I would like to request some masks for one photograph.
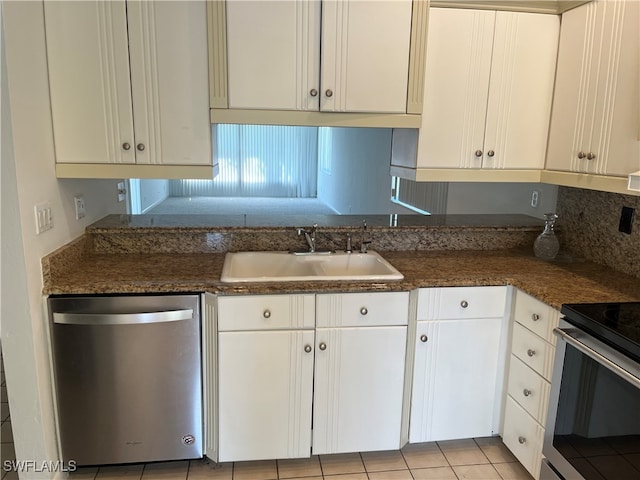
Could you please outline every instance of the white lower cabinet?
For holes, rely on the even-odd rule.
[[[554,344],[553,328],[558,325],[560,315],[558,311],[517,289],[514,296],[512,338],[509,359],[509,368],[503,430],[503,442],[535,479],[540,475],[544,429],[548,407],[552,366],[555,351]]]
[[[507,297],[507,287],[455,287],[447,288],[419,289],[418,318],[415,345],[415,355],[409,436],[410,443],[489,436],[498,432],[504,365],[504,351],[502,347]]]
[[[306,457],[317,454],[398,449],[400,445],[408,315],[408,292],[310,295],[258,295],[218,297],[218,461],[232,461]]]
[[[313,383],[314,295],[266,295],[247,297],[222,297],[218,299],[218,409],[219,461],[234,461],[305,457],[309,456]]]
[[[223,332],[219,333],[219,390],[220,394],[219,407],[219,455],[221,461],[308,457],[310,452],[311,403],[313,384],[313,354],[311,349],[306,353],[305,347],[314,345],[314,330],[289,331]]]
[[[313,454],[320,454],[399,449],[401,424],[407,326],[388,326],[383,327],[329,328],[316,330],[316,354],[313,429]]]

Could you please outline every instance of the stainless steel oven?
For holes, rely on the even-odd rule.
[[[558,336],[543,451],[542,479],[631,480],[640,479],[640,303],[596,304],[563,305],[564,318],[554,332]]]

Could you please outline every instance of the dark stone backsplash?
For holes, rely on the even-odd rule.
[[[559,187],[557,206],[559,235],[561,250],[572,256],[582,258],[640,278],[640,196],[627,195],[567,187]],[[626,206],[636,209],[632,225],[632,234],[627,234],[618,231],[622,207]]]

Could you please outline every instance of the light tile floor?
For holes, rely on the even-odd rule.
[[[293,480],[482,480],[532,480],[532,478],[507,449],[499,437],[490,437],[408,445],[401,450],[316,456],[306,459],[302,459],[225,463],[219,464],[203,460],[181,461],[101,467],[84,467],[71,474],[71,480]],[[2,412],[2,430],[0,434],[2,449],[1,461],[15,459],[4,371],[2,366],[1,398]],[[19,479],[16,473],[2,470],[2,480]]]
[[[532,478],[506,448],[499,437],[491,437],[407,445],[403,450],[316,456],[306,459],[302,459],[225,463],[220,464],[197,460],[92,468],[81,468],[70,477],[74,480],[150,479],[167,480],[354,480],[444,480],[448,479],[483,480],[531,480]]]

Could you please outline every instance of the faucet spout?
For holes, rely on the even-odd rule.
[[[316,240],[317,224],[312,225],[311,232],[309,232],[303,228],[298,228],[297,233],[299,236],[303,234],[307,243],[309,247],[309,252],[313,254],[316,250]]]

